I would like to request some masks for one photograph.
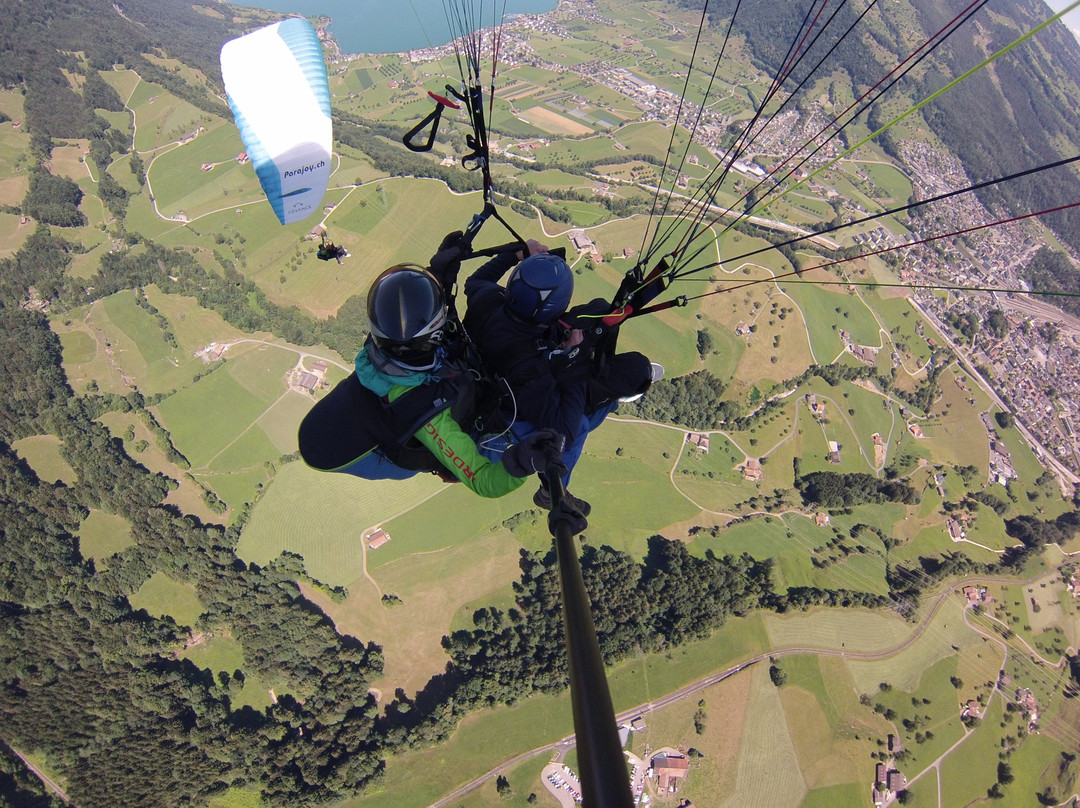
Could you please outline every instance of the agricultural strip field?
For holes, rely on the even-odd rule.
[[[865,781],[868,767],[866,760],[876,748],[872,738],[884,736],[891,728],[890,724],[875,714],[869,714],[859,702],[841,661],[832,658],[809,656],[784,656],[777,664],[786,676],[786,683],[780,690],[787,726],[799,758],[799,767],[809,788],[815,789],[857,784]]]
[[[296,364],[296,354],[291,350],[281,350],[273,346],[259,345],[252,348],[242,347],[229,352],[227,361],[208,375],[166,399],[156,408],[180,450],[196,468],[206,465],[222,450],[256,422],[271,405],[286,393],[284,374]],[[213,402],[212,409],[207,409],[206,402]]]
[[[753,716],[753,730],[744,733],[736,768],[735,787],[719,805],[723,808],[734,808],[752,803],[772,805],[798,805],[807,791],[807,784],[800,770],[799,761],[792,737],[789,732],[779,691],[769,680],[767,666],[759,665],[747,673],[753,679],[747,706],[747,716]]]
[[[566,135],[576,137],[592,133],[593,129],[545,107],[533,106],[518,112],[521,118],[545,131],[558,135]]]
[[[965,625],[962,614],[963,604],[958,597],[950,597],[937,613],[926,631],[900,655],[878,660],[852,660],[847,663],[859,692],[873,693],[880,682],[885,681],[904,691],[913,692],[918,688],[923,672],[940,660],[953,655],[952,645],[961,648],[982,642],[981,638]],[[867,647],[864,642],[854,642],[861,648]],[[886,648],[896,646],[894,642],[885,644]]]

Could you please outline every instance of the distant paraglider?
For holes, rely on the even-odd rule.
[[[349,255],[347,251],[344,247],[335,244],[332,240],[328,240],[325,231],[321,235],[320,245],[316,255],[319,260],[328,261],[334,258],[340,264],[343,258]]]
[[[235,121],[264,192],[280,222],[286,224],[303,220],[320,209],[331,168],[332,130],[330,96],[321,42],[311,24],[302,18],[290,18],[229,41],[222,48],[220,58],[223,80]]]

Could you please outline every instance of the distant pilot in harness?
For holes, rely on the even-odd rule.
[[[321,235],[321,239],[319,248],[317,252],[317,259],[325,261],[336,259],[340,265],[343,257],[349,257],[345,248],[334,244],[333,241],[328,241],[327,236],[324,230]]]

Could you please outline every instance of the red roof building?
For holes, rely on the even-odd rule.
[[[684,778],[688,774],[689,762],[685,757],[662,754],[654,757],[651,762],[657,779],[659,788],[663,791],[673,791],[679,778]]]

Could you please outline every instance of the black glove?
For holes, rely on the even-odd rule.
[[[560,523],[566,523],[570,528],[571,535],[578,535],[587,529],[588,523],[581,511],[576,509],[565,498],[560,501],[558,505],[550,510],[548,514],[548,522],[549,530],[554,537]]]
[[[469,247],[463,242],[464,234],[462,231],[453,231],[444,236],[438,249],[442,251],[452,247],[458,247],[464,251],[468,251]]]
[[[459,231],[453,231],[444,237],[436,254],[432,256],[429,262],[429,267],[431,271],[445,288],[451,287],[455,282],[461,267],[461,261],[471,253],[471,247],[463,241],[463,233]]]
[[[541,429],[531,434],[522,441],[508,448],[502,455],[502,465],[513,477],[525,477],[537,472],[543,472],[551,462],[561,463],[561,457],[565,442],[565,437],[551,429]]]

